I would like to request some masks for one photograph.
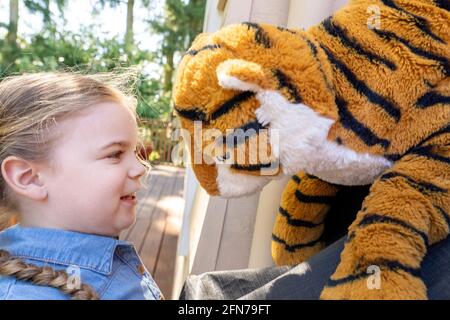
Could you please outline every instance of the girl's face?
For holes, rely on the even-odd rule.
[[[145,167],[137,160],[135,152],[138,141],[138,131],[135,118],[130,110],[114,102],[104,102],[88,108],[76,115],[58,123],[60,138],[55,147],[51,166],[45,174],[45,182],[48,192],[48,205],[53,222],[60,227],[74,231],[112,236],[118,236],[121,231],[134,223],[136,216],[136,202],[122,197],[138,192],[141,186],[139,179],[145,172]]]

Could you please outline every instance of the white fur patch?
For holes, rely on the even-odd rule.
[[[262,90],[258,85],[251,83],[245,82],[235,77],[229,75],[224,72],[217,72],[218,81],[220,86],[227,89],[231,89],[243,91],[249,91],[258,92]]]
[[[226,197],[238,197],[250,194],[256,192],[260,190],[268,183],[273,179],[273,177],[265,176],[256,176],[245,174],[236,173],[231,171],[230,165],[222,163],[220,164],[216,164],[217,172],[217,179],[216,179],[219,191],[221,196]]]
[[[277,130],[280,139],[271,140],[273,150],[278,150],[280,162],[283,172],[289,176],[300,171],[304,171],[332,183],[344,185],[363,185],[372,183],[383,171],[392,166],[392,162],[381,156],[372,155],[367,153],[358,153],[348,148],[327,139],[328,132],[334,121],[320,115],[304,104],[292,104],[276,91],[265,91],[257,92],[257,97],[262,104],[256,111],[258,121],[264,125],[270,123],[270,130]]]

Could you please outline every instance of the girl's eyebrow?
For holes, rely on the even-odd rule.
[[[107,145],[101,148],[101,150],[104,150],[109,148],[113,146],[127,147],[131,145],[130,144],[128,141],[117,141],[110,143]]]

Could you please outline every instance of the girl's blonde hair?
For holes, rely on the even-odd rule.
[[[117,77],[110,74],[93,76],[62,72],[28,74],[9,77],[0,82],[0,165],[7,156],[13,155],[32,162],[50,162],[49,155],[58,137],[51,133],[51,128],[57,121],[96,104],[109,101],[118,103],[131,109],[135,116],[136,105],[135,100],[118,89],[117,84],[123,84],[125,76]],[[40,285],[50,286],[58,288],[75,299],[98,299],[97,295],[89,286],[84,284],[79,289],[72,289],[67,284],[68,275],[63,271],[56,271],[48,267],[37,267],[10,256],[8,252],[0,249],[0,275],[14,276],[22,280],[28,280]],[[13,200],[12,194],[0,173],[0,228],[5,227],[16,212],[16,206]],[[146,162],[140,159],[147,168]]]

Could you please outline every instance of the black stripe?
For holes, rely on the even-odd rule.
[[[356,75],[342,62],[335,57],[328,49],[323,46],[321,46],[326,53],[330,62],[336,66],[340,70],[355,89],[357,91],[367,97],[370,102],[375,104],[381,107],[385,111],[397,122],[399,121],[401,116],[401,112],[399,108],[385,98],[380,95],[368,87],[362,80],[358,79]]]
[[[450,230],[450,217],[448,213],[440,207],[438,206],[434,206],[439,212],[442,216],[449,228]]]
[[[230,134],[224,137],[221,142],[227,146],[228,148],[232,148],[237,146],[247,141],[251,137],[260,133],[260,131],[267,128],[267,126],[264,126],[256,120],[247,123],[242,126],[238,128],[234,129],[233,133]]]
[[[261,26],[256,23],[250,22],[245,22],[241,24],[248,26],[248,30],[253,29],[255,30],[255,40],[258,44],[262,45],[266,48],[270,48],[271,46],[271,42],[269,37],[265,31],[263,30]]]
[[[437,0],[433,1],[435,2],[437,6],[445,10],[450,11],[450,0]]]
[[[277,26],[277,29],[284,32],[288,32],[295,35],[297,34],[296,31],[280,26]]]
[[[418,144],[418,146],[420,146],[431,140],[436,137],[442,135],[450,133],[450,125],[447,126],[441,129],[427,137]],[[414,148],[416,147],[412,147],[411,150]],[[410,151],[406,152],[409,153]]]
[[[213,50],[221,48],[221,46],[217,44],[213,44],[215,45],[207,45],[199,49],[193,49],[189,50],[184,54],[186,55],[190,55],[194,56],[198,54],[199,52],[207,50]]]
[[[339,39],[343,45],[353,49],[360,55],[364,56],[372,62],[373,61],[380,63],[386,66],[392,70],[396,70],[397,68],[393,62],[386,59],[375,54],[365,50],[356,40],[350,39],[346,32],[334,22],[331,20],[331,16],[322,22],[322,24],[326,31],[331,35]]]
[[[421,142],[414,146],[408,149],[405,153],[406,154],[411,154],[416,148],[421,147],[426,143],[438,136],[450,133],[450,125],[447,125],[447,126],[435,132],[422,140]]]
[[[294,104],[295,103],[300,103],[303,101],[302,100],[295,85],[293,84],[291,80],[285,73],[278,69],[276,69],[272,70],[272,71],[277,80],[279,85],[278,89],[286,88],[293,99]]]
[[[209,120],[214,120],[227,113],[241,103],[246,101],[254,97],[255,93],[250,91],[245,91],[243,92],[238,94],[234,96],[230,99],[224,103],[215,111],[211,114],[211,119]]]
[[[302,34],[302,39],[304,39],[304,42],[305,40],[308,46],[311,50],[313,54],[316,58],[318,60],[317,56],[318,52],[318,49],[317,48],[312,41],[311,41],[303,35]]]
[[[394,224],[400,226],[409,230],[415,233],[420,236],[423,240],[427,248],[429,243],[428,236],[425,232],[421,231],[409,224],[399,219],[386,216],[384,216],[377,214],[369,214],[371,215],[366,215],[360,222],[357,226],[362,227],[369,225],[380,223]]]
[[[450,104],[450,97],[448,96],[441,95],[441,94],[437,92],[431,91],[432,92],[428,92],[418,99],[416,105],[421,108],[426,108],[439,104]]]
[[[407,266],[397,261],[392,260],[388,261],[389,260],[384,260],[381,264],[381,266],[385,266],[386,267],[390,270],[392,271],[401,270],[408,273],[413,276],[419,278],[421,277],[421,272],[420,268],[415,268]],[[372,263],[369,265],[376,265],[376,263]]]
[[[400,159],[401,157],[401,155],[399,154],[385,154],[384,157],[388,160],[394,162]]]
[[[420,191],[441,192],[446,192],[449,190],[440,187],[434,184],[428,182],[424,182],[418,181],[404,174],[399,173],[395,172],[390,172],[380,176],[382,181],[394,178],[399,177],[406,179],[408,183],[409,184]]]
[[[385,149],[389,148],[390,143],[388,140],[380,138],[368,128],[363,124],[356,120],[347,108],[347,103],[342,99],[336,96],[336,104],[338,108],[338,112],[341,124],[346,128],[350,130],[356,134],[365,144],[369,146],[380,145]]]
[[[348,276],[343,278],[335,279],[329,279],[326,285],[326,287],[335,287],[339,285],[355,281],[356,280],[369,276],[370,275],[365,272],[360,272],[360,273],[353,275]]]
[[[302,181],[301,180],[297,175],[294,175],[290,178],[293,180],[298,184]]]
[[[429,159],[435,160],[441,162],[448,164],[450,164],[450,158],[439,155],[432,152],[431,149],[434,146],[421,146],[413,149],[408,153],[413,154],[414,154],[425,157]]]
[[[266,168],[270,168],[277,165],[277,163],[271,162],[270,163],[266,163],[250,165],[245,165],[233,164],[232,163],[231,168],[238,170],[253,171],[257,171]]]
[[[424,80],[425,85],[429,88],[433,89],[434,88],[438,85],[436,84],[431,83],[427,80]]]
[[[306,178],[307,177],[310,179],[319,179],[319,178],[315,176],[310,174],[306,174]]]
[[[443,57],[417,47],[416,47],[409,43],[409,41],[398,36],[392,32],[384,31],[376,29],[372,29],[377,35],[388,40],[394,39],[400,42],[408,48],[410,49],[410,51],[417,55],[425,58],[431,60],[438,62],[443,68],[444,74],[448,76],[450,73],[450,65],[448,59],[445,57]]]
[[[326,205],[330,205],[335,199],[335,196],[321,196],[311,195],[307,195],[303,193],[299,190],[296,190],[295,194],[297,199],[301,202],[306,203],[314,203]]]
[[[315,228],[320,226],[323,225],[323,222],[319,223],[315,223],[308,221],[300,219],[292,218],[292,215],[285,209],[280,206],[279,209],[279,213],[285,217],[287,218],[287,223],[292,226],[298,227]]]
[[[404,13],[413,18],[415,26],[436,41],[443,43],[445,43],[445,41],[443,40],[438,36],[433,33],[430,29],[428,23],[428,21],[422,17],[416,15],[396,5],[393,0],[382,0],[383,3],[387,6]]]
[[[229,100],[227,101],[223,104],[215,111],[211,114],[211,120],[214,120],[218,118],[237,106],[241,103],[246,101],[252,98],[256,94],[253,92],[249,91],[245,91],[236,95]]]
[[[240,104],[254,97],[255,93],[250,91],[244,91],[234,96],[224,103],[215,111],[208,117],[207,114],[197,108],[187,109],[181,109],[176,106],[174,108],[179,116],[193,121],[201,121],[207,123],[220,117],[239,105]]]
[[[207,120],[207,114],[200,110],[195,108],[193,109],[189,109],[183,110],[185,109],[179,109],[179,107],[175,106],[174,107],[175,110],[179,116],[193,121],[201,121],[203,122]]]
[[[318,57],[318,50],[315,44],[303,35],[301,35],[301,38],[306,42],[312,53],[319,66],[319,71],[320,71],[328,89],[328,90],[333,91],[333,87],[326,75],[323,69],[322,64],[319,58]]]
[[[315,245],[320,242],[321,238],[320,236],[319,239],[311,241],[311,242],[303,244],[298,244],[290,245],[288,244],[283,240],[272,234],[272,240],[276,242],[284,245],[286,251],[293,252],[297,251],[296,250],[308,247],[311,247]]]
[[[368,265],[375,265],[383,269],[387,269],[391,271],[403,271],[415,277],[420,278],[421,276],[420,269],[412,268],[404,265],[396,261],[383,261],[382,263],[378,262],[368,263]],[[343,278],[337,279],[329,279],[326,285],[328,287],[335,287],[339,285],[351,282],[366,277],[371,276],[371,274],[366,272],[365,270],[354,275],[351,275]]]

